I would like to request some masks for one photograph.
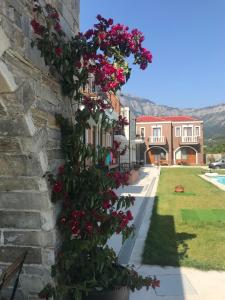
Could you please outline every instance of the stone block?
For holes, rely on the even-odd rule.
[[[0,137],[0,153],[17,153],[21,151],[20,149],[20,145],[18,139],[13,137]]]
[[[33,276],[21,275],[20,277],[20,281],[22,288],[23,286],[28,293],[29,290],[29,293],[39,293],[43,288],[46,284],[46,281],[43,280],[45,279],[37,276]]]
[[[25,252],[23,251],[28,251],[28,254],[25,261],[25,264],[41,264],[42,262],[41,248],[22,247],[14,246],[1,246],[0,249],[0,261],[6,263],[12,263],[18,256],[23,254]]]
[[[20,138],[20,144],[22,148],[23,152],[29,152],[39,153],[44,148],[48,141],[47,131],[45,128],[41,128],[37,130],[36,130],[34,135],[31,137],[24,137]]]
[[[32,110],[31,108],[33,122],[34,122],[35,127],[45,127],[47,123],[48,118],[48,114],[46,112],[39,110],[35,108],[33,108]]]
[[[4,240],[4,245],[10,245],[31,246],[53,247],[54,246],[55,238],[53,231],[46,232],[44,231],[5,231],[3,232]]]
[[[56,106],[57,105],[59,104],[59,99],[57,97],[57,93],[48,86],[43,84],[38,85],[38,83],[37,82],[36,89],[36,93],[37,97],[43,101],[45,100],[50,103]]]
[[[51,275],[51,269],[49,266],[48,268],[41,266],[27,266],[25,265],[23,269],[24,273],[27,275],[31,276],[31,275],[35,276],[39,276],[45,278],[49,278]]]
[[[31,212],[13,211],[0,211],[0,228],[9,228],[28,229],[40,229],[41,225],[41,221],[40,214],[39,212]]]
[[[8,92],[12,92],[16,90],[17,86],[16,84],[13,76],[6,64],[1,60],[0,61],[0,91],[3,92],[7,93]]]
[[[41,228],[46,231],[53,230],[55,228],[56,222],[54,214],[54,210],[52,209],[53,210],[46,211],[42,211],[41,216],[42,226]]]
[[[7,116],[6,108],[5,105],[4,105],[2,100],[1,99],[0,97],[0,117],[3,117]]]
[[[56,140],[60,140],[61,138],[61,134],[60,130],[55,130],[47,128],[48,135],[49,139]]]
[[[0,209],[4,209],[27,210],[42,210],[44,211],[50,209],[53,205],[50,200],[50,197],[48,192],[28,191],[24,191],[22,192],[0,192]]]
[[[0,27],[0,41],[1,39],[0,48],[0,58],[4,52],[10,47],[10,43],[9,40],[6,35],[1,26]]]
[[[18,177],[12,176],[14,177],[7,176],[9,177],[0,176],[0,191],[15,191],[34,190],[39,190],[41,187],[41,191],[44,191],[45,187],[44,185],[40,183],[40,180],[36,179],[37,178],[23,177]]]
[[[4,288],[1,292],[1,300],[6,300],[10,299],[11,296],[13,291],[13,288]],[[16,294],[14,300],[23,300],[27,299],[25,295],[21,290],[22,289],[17,289]]]
[[[23,84],[16,92],[17,101],[22,104],[23,108],[24,108],[24,112],[27,112],[28,108],[29,110],[32,104],[33,104],[35,100],[34,84],[35,83],[30,80],[26,80]]]
[[[4,175],[7,176],[43,176],[43,174],[40,163],[40,160],[36,157],[29,155],[30,156],[20,155],[5,155],[1,154],[0,157],[0,176]]]
[[[60,149],[61,147],[61,141],[59,140],[48,140],[47,145],[46,143],[46,148],[49,150],[56,149]]]
[[[55,262],[55,253],[54,249],[49,249],[45,248],[47,249],[43,249],[42,254],[43,254],[42,259],[43,257],[43,264],[47,266],[52,266]]]
[[[59,124],[57,124],[55,116],[51,114],[48,114],[48,127],[54,129],[59,129]]]
[[[49,160],[59,159],[63,159],[64,158],[63,154],[61,150],[54,149],[52,150],[47,150],[47,155]]]
[[[32,135],[27,125],[26,120],[22,117],[24,116],[21,116],[17,118],[1,118],[0,121],[0,135],[7,136],[13,136],[13,137],[22,135],[23,137],[32,136]]]

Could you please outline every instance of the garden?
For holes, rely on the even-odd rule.
[[[225,192],[198,176],[204,171],[199,168],[162,168],[160,178],[158,189],[153,211],[150,228],[148,234],[143,255],[143,263],[146,264],[166,266],[182,266],[198,268],[204,270],[225,270]],[[175,193],[175,187],[180,184],[184,187],[184,193]]]

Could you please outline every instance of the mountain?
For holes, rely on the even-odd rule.
[[[204,121],[204,133],[206,142],[212,139],[216,141],[217,140],[225,139],[225,103],[217,104],[219,105],[209,106],[197,109],[193,108],[187,108],[183,109],[164,105],[159,105],[152,101],[148,99],[138,97],[127,94],[121,93],[120,95],[121,103],[125,106],[129,106],[131,110],[136,116],[141,115],[189,115],[195,117]]]

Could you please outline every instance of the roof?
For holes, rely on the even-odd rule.
[[[136,122],[138,123],[145,122],[180,122],[195,121],[199,121],[199,120],[190,116],[139,116],[136,118]]]

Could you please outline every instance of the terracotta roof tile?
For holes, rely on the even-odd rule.
[[[175,122],[195,121],[199,121],[199,120],[190,116],[138,116],[136,119],[136,121],[137,123],[142,122],[161,122],[165,121],[166,122],[170,121]]]

